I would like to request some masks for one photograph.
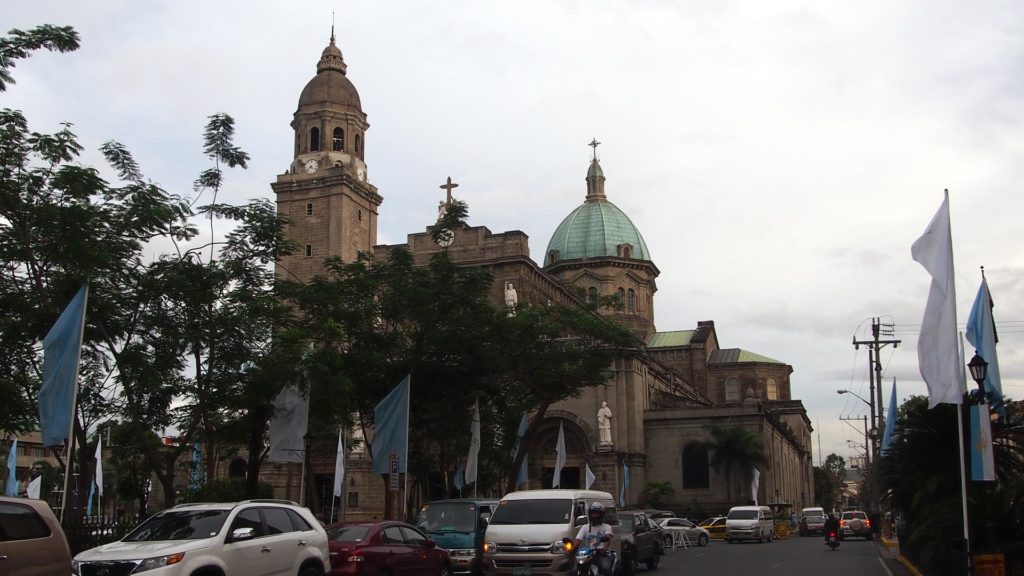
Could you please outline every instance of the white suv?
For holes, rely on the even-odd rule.
[[[179,505],[152,516],[119,541],[88,550],[74,557],[71,573],[80,576],[122,576],[145,573],[149,576],[178,576],[221,575],[270,576],[274,575],[321,576],[329,569],[329,553],[326,532],[309,510],[289,501],[277,500],[250,500],[236,503],[196,503]]]

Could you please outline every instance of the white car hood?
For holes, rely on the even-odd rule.
[[[212,538],[205,539],[169,541],[133,542],[117,541],[85,551],[75,556],[74,560],[87,562],[106,561],[137,560],[168,555],[183,552],[187,552],[206,548],[211,545]]]

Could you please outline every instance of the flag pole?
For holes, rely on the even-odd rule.
[[[967,562],[967,575],[971,574],[971,543],[969,529],[967,490],[966,461],[963,420],[964,404],[956,405],[957,411],[958,439],[959,451],[963,529],[963,540]],[[964,361],[964,335],[961,331],[959,344],[961,373],[964,393],[966,393],[966,375],[963,371]]]
[[[409,472],[408,451],[409,437],[410,415],[411,381],[411,373],[409,376],[409,384],[406,395],[407,403],[405,413],[406,422],[405,423],[405,431],[406,437],[404,445],[404,455],[403,460],[406,465],[403,492],[403,515],[407,514],[408,510],[408,486]]]

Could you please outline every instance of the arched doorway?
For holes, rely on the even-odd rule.
[[[557,417],[545,419],[544,426],[538,434],[538,439],[529,455],[530,461],[528,474],[530,479],[529,489],[552,488],[557,457],[557,448],[560,426],[563,431],[565,447],[565,462],[561,470],[559,488],[580,489],[585,488],[585,477],[584,468],[587,456],[590,452],[590,444],[585,434],[576,423],[568,419]]]

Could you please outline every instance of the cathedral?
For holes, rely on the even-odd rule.
[[[563,429],[567,456],[560,487],[583,487],[587,466],[596,478],[592,488],[622,495],[628,506],[641,504],[641,494],[649,482],[669,483],[673,510],[694,515],[724,513],[730,506],[756,500],[761,504],[788,503],[797,509],[814,503],[810,421],[801,402],[791,397],[791,365],[741,348],[722,348],[714,321],[700,321],[693,329],[657,331],[654,308],[659,270],[639,230],[614,203],[615,188],[607,187],[594,140],[594,154],[580,187],[581,205],[563,207],[568,214],[549,238],[542,265],[530,258],[529,237],[521,231],[494,232],[482,225],[459,229],[443,248],[434,242],[428,230],[408,233],[405,247],[420,264],[442,249],[460,265],[485,267],[493,275],[491,297],[496,306],[560,304],[577,306],[581,297],[618,296],[623,308],[599,312],[633,332],[639,346],[616,358],[608,384],[552,406],[529,453],[529,482],[520,488],[551,487],[559,429]],[[272,184],[279,213],[289,219],[287,234],[301,248],[276,264],[279,276],[306,281],[324,272],[323,260],[334,255],[351,262],[362,251],[384,259],[395,245],[377,245],[377,216],[385,196],[372,186],[364,160],[369,124],[356,88],[347,76],[347,66],[333,36],[323,51],[313,77],[302,90],[293,119],[294,153],[290,168]],[[748,429],[760,436],[769,464],[752,483],[735,470],[730,478],[710,464],[713,458],[705,444],[715,424]],[[344,520],[382,517],[385,497],[379,477],[373,474],[366,450],[354,450],[348,458],[342,507]],[[329,499],[334,470],[334,447],[322,455],[312,454],[310,479],[315,492]],[[279,497],[297,498],[297,477],[287,465],[275,464],[266,468]]]

